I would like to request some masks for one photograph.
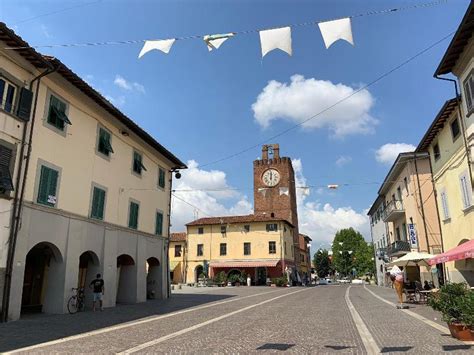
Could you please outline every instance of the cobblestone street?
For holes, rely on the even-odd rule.
[[[128,353],[244,353],[288,351],[302,353],[397,353],[401,352],[422,353],[465,353],[472,352],[472,345],[451,338],[445,324],[439,320],[438,315],[423,305],[412,305],[408,312],[397,310],[391,303],[395,301],[393,290],[361,285],[345,286],[332,285],[307,288],[292,288],[244,287],[203,289],[177,292],[169,301],[152,301],[136,305],[125,305],[95,313],[87,312],[71,315],[39,315],[26,317],[19,321],[0,325],[0,351],[25,353],[52,352],[71,353],[75,352]]]

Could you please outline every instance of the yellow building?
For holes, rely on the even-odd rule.
[[[170,277],[171,283],[176,284],[185,283],[186,276],[187,258],[187,236],[185,232],[181,232],[179,233],[171,233],[170,237],[169,246],[169,256],[168,254],[170,265]]]
[[[443,240],[443,251],[451,250],[466,241],[472,238],[474,230],[474,209],[472,205],[472,194],[466,194],[466,188],[471,186],[465,182],[469,180],[468,164],[460,126],[458,103],[456,99],[450,99],[443,106],[418,146],[417,151],[430,153],[433,177],[435,185],[440,217]],[[445,263],[446,280],[454,282],[467,281],[474,286],[474,265],[473,258],[454,262]]]
[[[294,267],[293,236],[294,226],[287,221],[277,218],[251,215],[241,216],[202,218],[187,224],[188,247],[187,260],[187,283],[196,282],[202,273],[211,278],[222,271],[227,274],[244,271],[245,276],[250,275],[253,284],[264,285],[268,278],[283,276],[287,267]]]
[[[84,287],[100,272],[105,282],[104,306],[109,307],[121,302],[128,303],[142,302],[149,298],[164,298],[168,296],[166,247],[168,240],[171,188],[173,170],[186,167],[180,160],[120,111],[58,59],[41,55],[32,48],[4,24],[0,23],[0,164],[1,171],[0,210],[12,213],[1,213],[0,250],[0,279],[2,290],[2,315],[4,319],[17,319],[21,312],[40,311],[48,313],[66,313],[72,287]],[[5,50],[4,47],[25,47],[21,51]],[[91,295],[86,287],[86,304],[90,306]]]

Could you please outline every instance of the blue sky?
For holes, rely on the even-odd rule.
[[[201,39],[177,41],[168,55],[155,51],[138,60],[141,44],[67,48],[40,48],[40,52],[56,56],[110,99],[121,109],[185,162],[192,160],[190,169],[176,185],[179,189],[201,189],[214,186],[243,189],[238,191],[211,192],[201,191],[180,192],[179,197],[199,206],[197,211],[179,201],[174,201],[173,229],[180,230],[185,222],[197,215],[228,213],[248,213],[252,203],[252,161],[261,153],[259,148],[214,165],[200,166],[261,142],[298,122],[306,115],[317,113],[337,97],[339,89],[357,89],[456,29],[469,3],[465,0],[451,0],[436,6],[381,15],[359,17],[352,20],[355,47],[341,40],[326,50],[317,26],[299,27],[292,30],[293,53],[291,57],[279,50],[269,53],[262,61],[258,33],[238,36],[227,41],[217,50],[209,52]],[[297,160],[298,182],[310,185],[354,183],[334,191],[316,188],[300,192],[301,229],[313,237],[315,246],[331,240],[335,229],[352,225],[369,237],[365,211],[375,199],[378,185],[361,183],[382,181],[388,170],[392,145],[385,148],[386,163],[376,160],[376,152],[381,146],[391,143],[417,144],[445,100],[453,96],[451,85],[433,78],[433,74],[449,42],[447,40],[370,88],[351,105],[340,107],[325,119],[313,121],[316,126],[297,128],[273,141],[280,144],[282,154]],[[414,4],[410,1],[93,1],[4,1],[0,3],[1,19],[32,45],[167,38],[260,29],[310,21],[323,20]],[[284,102],[279,109],[268,103],[271,97],[260,101],[260,120],[256,119],[252,106],[270,81],[275,81],[268,91]],[[22,22],[29,18],[81,4],[92,4]],[[344,134],[334,133],[339,121],[345,123]],[[262,116],[270,117],[270,123],[264,128]],[[347,128],[348,121],[361,123],[353,128]]]

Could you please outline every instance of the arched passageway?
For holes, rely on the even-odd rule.
[[[154,299],[159,298],[161,294],[159,291],[159,289],[162,283],[161,282],[160,263],[158,259],[154,257],[150,257],[146,262],[147,274],[146,291],[147,299]]]
[[[135,262],[131,256],[126,254],[123,254],[117,257],[117,284],[116,303],[135,303],[136,301],[137,275]]]
[[[22,313],[37,312],[56,313],[61,311],[63,303],[64,277],[63,258],[58,248],[52,244],[45,241],[34,246],[28,253],[26,257],[23,285],[22,298]]]
[[[202,265],[198,265],[197,267],[196,265],[195,272],[195,282],[198,283],[200,275],[204,273],[203,272],[204,270]]]
[[[267,270],[266,267],[258,267],[256,270],[256,285],[266,285],[267,274]]]
[[[99,257],[92,251],[86,251],[80,255],[79,260],[78,284],[77,287],[80,288],[84,288],[85,294],[85,304],[86,308],[92,306],[93,296],[93,291],[89,286],[91,281],[95,279],[97,274],[101,273]]]

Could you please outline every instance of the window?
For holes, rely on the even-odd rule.
[[[182,255],[182,246],[180,245],[175,245],[175,249],[174,256],[177,257],[181,257]]]
[[[156,215],[156,223],[155,234],[159,236],[162,236],[163,234],[163,213],[161,212],[157,212]]]
[[[250,255],[251,253],[251,243],[249,242],[245,242],[244,245],[244,255]]]
[[[460,129],[459,122],[458,118],[456,118],[451,122],[450,126],[452,135],[453,142],[454,141],[459,137],[460,133]]]
[[[93,190],[92,203],[90,217],[96,219],[103,220],[104,218],[104,212],[106,196],[106,191],[102,189],[95,186],[94,185]]]
[[[142,161],[142,155],[139,153],[135,151],[133,153],[133,172],[139,175],[141,175],[143,170],[147,171],[147,170],[143,164]]]
[[[66,124],[72,125],[66,113],[67,111],[67,104],[55,96],[50,94],[50,100],[48,112],[47,122],[54,127],[62,131],[64,130]]]
[[[39,183],[37,201],[38,203],[53,207],[57,204],[57,188],[59,172],[56,170],[42,165],[41,167]]]
[[[463,204],[463,209],[465,209],[471,206],[472,204],[472,189],[469,178],[468,177],[467,172],[464,172],[460,177],[461,193]]]
[[[227,253],[227,247],[226,243],[220,243],[220,256],[225,256]]]
[[[133,229],[137,229],[138,227],[139,206],[139,204],[134,202],[130,202],[129,211],[129,218],[128,227]]]
[[[301,254],[301,262],[304,262],[305,261],[305,257],[304,254]]]
[[[469,74],[469,75],[463,83],[466,102],[467,110],[469,115],[472,111],[473,111],[474,107],[473,108],[474,98],[474,80],[473,75],[474,77],[474,71]]]
[[[0,78],[0,108],[1,108],[7,112],[12,113],[14,109],[15,97],[16,91],[16,86],[4,78]]]
[[[221,232],[222,234],[226,234],[227,226],[223,225],[221,225],[220,230],[221,228]]]
[[[250,233],[250,225],[244,225],[244,232],[248,233],[249,231]]]
[[[198,230],[198,234],[204,234],[204,227],[199,227]]]
[[[166,173],[164,169],[160,167],[158,169],[158,185],[159,187],[164,189],[165,187],[165,179]]]
[[[269,232],[274,231],[278,231],[278,227],[276,223],[272,223],[270,224],[266,224],[266,231]]]
[[[403,240],[406,241],[407,241],[407,228],[405,223],[403,223],[402,226],[402,232]]]
[[[14,190],[11,172],[12,168],[13,156],[12,158],[13,153],[12,149],[0,144],[0,194],[5,195],[9,195],[10,192]]]
[[[402,195],[400,186],[398,187],[397,188],[397,197],[399,201],[402,201]]]
[[[400,241],[401,239],[400,235],[400,231],[399,227],[396,227],[396,240]]]
[[[450,218],[447,195],[445,190],[442,190],[440,194],[441,204],[443,212],[444,218],[444,220],[446,220]]]
[[[441,157],[439,145],[440,144],[436,143],[433,148],[433,152],[435,161],[436,161]]]
[[[409,194],[408,182],[407,177],[404,177],[404,185],[406,192],[406,196],[410,195]]]
[[[197,256],[203,256],[203,244],[198,244],[197,247]]]
[[[98,151],[108,157],[112,153],[114,153],[111,143],[111,136],[110,132],[103,128],[99,128],[98,138],[97,149]]]
[[[269,241],[269,254],[276,254],[276,242],[274,241]]]

